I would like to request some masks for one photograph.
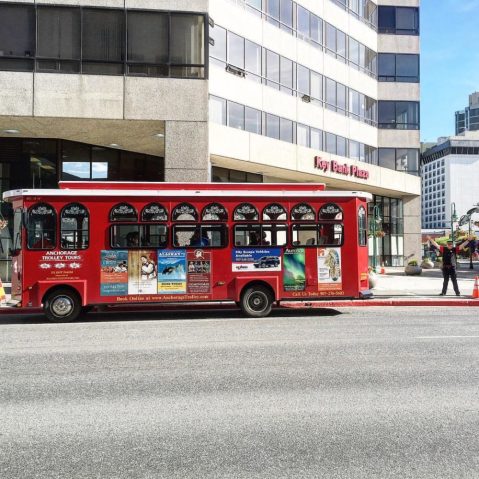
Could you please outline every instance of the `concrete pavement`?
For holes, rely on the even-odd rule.
[[[470,479],[479,477],[479,406],[477,365],[479,361],[479,324],[466,309],[413,310],[369,308],[338,311],[275,311],[270,318],[255,320],[242,318],[237,310],[203,314],[199,312],[92,314],[91,320],[70,324],[47,324],[39,317],[29,319],[0,317],[0,477],[7,479],[94,479]]]
[[[426,298],[435,297],[441,292],[443,281],[442,273],[440,269],[422,270],[421,276],[406,276],[403,267],[399,268],[385,268],[386,274],[378,274],[378,284],[373,290],[375,298],[407,297],[414,298],[422,297]],[[473,270],[469,270],[469,262],[460,262],[457,272],[459,288],[462,296],[471,296],[473,289],[475,276],[479,276],[479,264],[475,261]],[[455,296],[451,281],[449,282],[448,293],[451,298]]]

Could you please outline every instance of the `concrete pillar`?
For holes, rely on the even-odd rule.
[[[405,266],[413,257],[419,261],[422,259],[421,234],[421,196],[407,196],[402,198],[403,202],[404,226],[404,254]]]
[[[209,181],[209,157],[208,134],[208,123],[205,121],[171,121],[167,120],[165,123],[165,181],[172,182],[186,182]]]

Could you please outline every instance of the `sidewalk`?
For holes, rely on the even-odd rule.
[[[405,276],[404,267],[390,268],[385,268],[386,274],[377,274],[378,279],[377,286],[372,290],[374,294],[375,298],[407,297],[408,298],[430,298],[437,297],[442,289],[443,279],[441,269],[422,270],[421,276]],[[471,298],[474,285],[475,275],[479,276],[479,264],[475,262],[473,271],[469,269],[469,262],[460,262],[457,273],[459,289],[463,298]],[[450,280],[446,298],[452,299],[456,297]]]

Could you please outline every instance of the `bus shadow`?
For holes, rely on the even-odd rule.
[[[242,314],[239,309],[215,309],[207,310],[198,311],[176,310],[175,311],[167,310],[133,311],[104,311],[92,312],[83,315],[76,321],[72,323],[56,323],[63,324],[95,323],[108,322],[148,321],[195,320],[199,321],[206,320],[230,320],[228,319],[251,321],[258,320],[255,318],[250,318]],[[331,317],[343,314],[342,312],[331,308],[308,308],[303,309],[275,308],[269,316],[260,320],[270,320],[276,318],[289,318],[293,319],[298,318]],[[0,316],[0,328],[2,325],[25,324],[55,324],[48,321],[42,313],[25,315],[20,314]]]

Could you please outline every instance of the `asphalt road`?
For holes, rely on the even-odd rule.
[[[58,325],[39,322],[39,318],[0,316],[0,478],[33,478],[353,478],[479,478],[479,317],[475,308],[434,310],[360,308],[356,310],[276,313],[274,317],[257,320],[244,319],[235,311],[208,313],[95,314],[86,322]]]

